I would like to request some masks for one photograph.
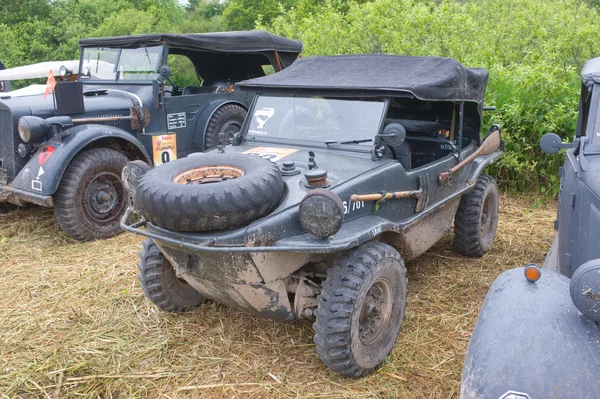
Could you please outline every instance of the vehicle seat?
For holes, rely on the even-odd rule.
[[[216,89],[215,87],[207,86],[201,86],[203,87],[195,86],[186,86],[183,90],[182,95],[194,95],[203,94],[214,93]]]
[[[396,155],[396,159],[401,163],[405,170],[409,170],[412,169],[411,145],[406,139],[398,146],[393,147],[394,151]]]

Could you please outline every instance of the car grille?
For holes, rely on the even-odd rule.
[[[94,118],[107,118],[124,116],[128,116],[130,113],[120,112],[114,112],[116,113],[104,114],[88,114],[76,116],[74,118],[81,120],[89,119]],[[96,124],[115,127],[127,131],[131,131],[131,122],[128,120],[122,120],[120,121],[94,122],[90,123]],[[79,122],[78,124],[83,124],[86,122]]]
[[[17,132],[13,128],[12,116],[10,110],[4,104],[0,104],[0,179],[3,179],[0,182],[5,184],[13,178],[26,161],[19,157],[16,151],[16,148],[20,140]]]

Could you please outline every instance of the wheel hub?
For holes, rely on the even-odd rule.
[[[173,179],[174,182],[178,184],[204,184],[221,182],[238,178],[244,175],[246,173],[243,169],[232,166],[218,165],[220,166],[212,166],[200,167],[188,170],[176,175]]]
[[[85,195],[86,201],[86,209],[89,215],[93,218],[100,221],[105,221],[112,218],[117,215],[122,207],[122,192],[120,180],[116,174],[108,172],[102,172],[95,175],[87,187]]]
[[[360,339],[364,345],[371,345],[375,343],[388,324],[391,315],[392,303],[391,288],[389,284],[386,280],[380,279],[375,282],[369,289],[361,307],[361,312],[359,318],[359,335]]]
[[[482,236],[486,236],[490,229],[492,225],[493,220],[491,206],[489,198],[486,197],[483,204],[481,216],[480,221],[480,232]]]

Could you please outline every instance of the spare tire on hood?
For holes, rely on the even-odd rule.
[[[214,153],[196,155],[166,163],[147,172],[140,179],[135,199],[135,206],[148,221],[157,226],[176,231],[197,232],[229,229],[243,226],[272,212],[280,202],[283,192],[283,181],[279,168],[272,162],[255,155],[229,154]]]

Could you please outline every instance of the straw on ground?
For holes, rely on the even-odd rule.
[[[209,303],[187,314],[168,314],[159,311],[144,298],[136,278],[136,265],[141,238],[126,234],[109,240],[81,244],[68,239],[58,231],[50,210],[32,209],[0,215],[0,392],[10,398],[28,397],[53,398],[346,398],[448,398],[457,396],[464,356],[479,309],[490,284],[501,271],[531,262],[541,262],[552,241],[555,206],[532,206],[536,198],[505,196],[501,197],[501,212],[497,237],[493,250],[482,259],[470,259],[459,256],[453,247],[451,233],[426,254],[408,263],[409,299],[404,326],[392,354],[377,373],[362,380],[343,379],[326,369],[315,354],[310,320],[286,324],[254,317],[214,303]]]

